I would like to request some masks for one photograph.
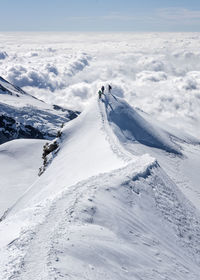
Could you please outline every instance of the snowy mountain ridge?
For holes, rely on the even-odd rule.
[[[106,93],[101,100],[93,98],[84,112],[78,117],[64,126],[59,144],[59,152],[43,174],[32,183],[13,205],[0,225],[0,252],[2,257],[0,261],[0,274],[3,279],[82,279],[129,279],[134,280],[187,279],[198,280],[200,273],[199,265],[200,261],[200,192],[198,188],[198,171],[200,151],[198,140],[178,132],[172,135],[172,131],[162,128],[153,121],[149,121],[120,97]],[[196,176],[192,176],[187,170],[191,163]],[[3,145],[5,150],[10,151],[11,147]],[[17,145],[17,141],[12,145]]]
[[[20,97],[22,95],[27,95],[31,97],[36,99],[36,98],[30,95],[24,91],[19,87],[13,85],[0,76],[0,94],[6,94],[13,95],[17,97]]]
[[[0,144],[8,141],[14,139],[22,138],[45,139],[52,139],[56,137],[57,132],[64,123],[76,117],[80,113],[54,105],[53,106],[46,104],[42,101],[27,93],[20,88],[13,85],[1,77],[0,78]]]

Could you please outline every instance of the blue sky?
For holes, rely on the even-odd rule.
[[[0,31],[200,31],[200,0],[137,0],[49,0],[0,0],[0,8],[1,12],[0,19]]]

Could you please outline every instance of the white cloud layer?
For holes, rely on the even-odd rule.
[[[80,110],[87,104],[91,96],[96,95],[98,88],[102,85],[112,84],[114,93],[124,98],[133,105],[153,115],[158,119],[167,121],[171,124],[200,137],[200,88],[200,33],[161,33],[109,34],[87,33],[89,34],[51,33],[7,34],[0,33],[0,63],[1,71],[0,75],[39,98],[48,102]]]

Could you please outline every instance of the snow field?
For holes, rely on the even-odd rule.
[[[41,155],[42,155],[43,145],[48,141],[44,140],[21,139],[19,140],[14,140],[1,145],[0,146],[0,160],[1,164],[0,173],[0,216],[2,216],[6,210],[14,204],[17,200],[27,189],[38,177],[38,172],[39,168],[42,164],[42,160]]]

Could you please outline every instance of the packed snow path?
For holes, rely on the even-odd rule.
[[[161,168],[155,159],[147,155],[136,156],[131,154],[131,149],[126,150],[127,144],[130,140],[135,141],[141,140],[140,135],[146,135],[146,145],[172,152],[175,156],[179,154],[179,147],[171,141],[167,134],[153,128],[149,131],[147,124],[136,112],[123,101],[112,96],[107,96],[100,101],[93,100],[85,112],[72,122],[67,124],[63,132],[62,141],[58,155],[42,176],[23,196],[14,206],[8,216],[1,224],[0,231],[10,233],[1,240],[0,276],[4,279],[37,280],[48,279],[120,279],[142,280],[151,279],[199,279],[200,247],[200,218],[199,213],[183,195],[173,182]],[[127,115],[121,114],[121,109],[126,110],[129,120],[137,121],[133,127],[124,127]],[[134,135],[136,126],[142,134]],[[119,123],[118,113],[123,116]],[[114,109],[116,114],[110,114]]]

